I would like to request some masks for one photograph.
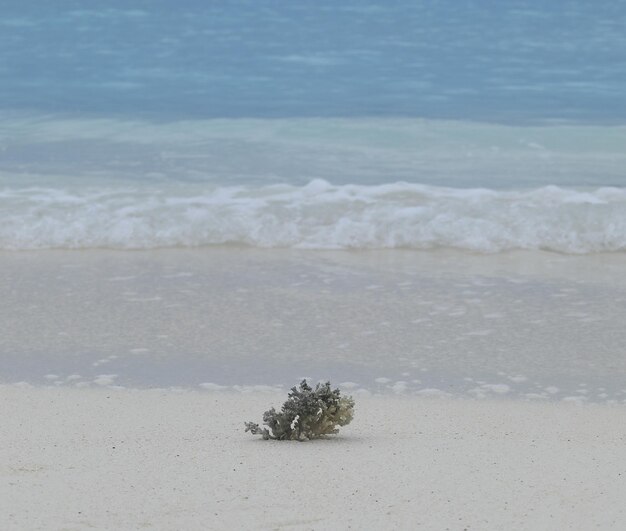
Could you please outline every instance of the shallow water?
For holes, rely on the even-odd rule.
[[[65,4],[7,0],[0,25],[0,381],[57,385],[196,386],[290,386],[302,376],[333,379],[356,392],[386,392],[623,402],[626,220],[626,70],[624,66],[626,11],[622,2],[448,0],[440,1],[254,2],[240,0],[219,4],[190,0],[162,6],[149,1]]]
[[[396,252],[396,259],[388,253],[330,253],[258,251],[233,248],[191,251],[3,253],[1,319],[7,329],[0,340],[2,381],[58,385],[180,386],[248,389],[252,386],[291,386],[303,377],[343,383],[353,392],[385,392],[483,397],[502,396],[543,400],[560,399],[603,402],[626,401],[623,322],[626,315],[626,290],[621,273],[625,265],[622,256],[570,257],[533,253],[484,257],[449,251],[440,253]]]
[[[490,252],[514,249],[546,249],[569,253],[625,251],[626,79],[623,58],[626,10],[620,2],[591,6],[588,2],[523,0],[505,3],[488,1],[388,2],[290,3],[234,1],[218,5],[192,0],[170,6],[141,1],[130,7],[117,0],[98,7],[82,0],[66,6],[5,1],[0,39],[0,249],[193,247],[228,244],[286,248],[458,248]]]

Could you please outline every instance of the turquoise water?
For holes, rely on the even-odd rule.
[[[0,22],[0,249],[198,247],[224,244],[327,249],[456,247],[485,253],[516,249],[544,249],[568,253],[616,252],[626,250],[626,2],[540,1],[448,1],[246,2],[187,2],[4,2]]]
[[[242,383],[291,385],[304,375],[354,382],[372,390],[459,394],[624,401],[623,266],[626,232],[626,2],[453,0],[429,1],[169,1],[3,0],[0,12],[0,236],[1,296],[0,379],[60,385],[229,385]],[[95,252],[54,252],[47,249],[99,249]]]
[[[626,2],[612,2],[517,0],[373,1],[317,2],[241,1],[213,2],[185,0],[179,2],[115,1],[28,2],[4,0],[0,25],[0,97],[4,108],[53,112],[178,118],[253,117],[360,117],[387,116],[525,123],[552,119],[604,123],[624,123],[626,114]]]

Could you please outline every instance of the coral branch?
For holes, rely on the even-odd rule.
[[[338,426],[344,426],[350,423],[353,417],[354,400],[350,397],[342,397],[339,389],[331,390],[330,383],[318,384],[313,390],[304,379],[298,387],[293,387],[288,395],[288,399],[283,405],[279,413],[273,408],[265,412],[263,416],[263,423],[269,428],[261,428],[257,423],[245,422],[245,431],[250,432],[254,435],[260,435],[265,439],[306,441],[307,440],[321,438],[338,433]]]

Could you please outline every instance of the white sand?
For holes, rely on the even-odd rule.
[[[382,397],[358,398],[355,421],[332,440],[302,443],[263,441],[242,432],[243,420],[258,420],[269,405],[279,405],[285,397],[275,394],[252,394],[1,386],[0,395],[4,415],[0,438],[0,528],[4,529],[324,529],[626,529],[626,409],[622,406],[578,405]]]
[[[120,253],[109,251],[0,253],[0,373],[3,420],[0,437],[0,530],[63,529],[322,529],[550,529],[626,529],[626,360],[624,256],[565,257],[543,253],[515,253],[489,257],[460,253],[304,253],[223,249]],[[292,385],[299,376],[354,382],[353,393],[385,391],[385,396],[357,397],[357,418],[334,439],[307,443],[267,442],[243,433],[243,421],[260,421],[263,411],[287,398],[281,393],[234,393],[258,385]],[[150,386],[183,386],[184,391],[131,390]],[[433,399],[417,396],[437,392],[463,399]],[[509,401],[471,400],[467,397],[507,397]],[[36,386],[13,385],[23,380]]]

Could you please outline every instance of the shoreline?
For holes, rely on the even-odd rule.
[[[516,401],[482,401],[389,397],[357,397],[355,420],[329,440],[298,442],[263,441],[243,432],[244,420],[258,420],[264,410],[285,400],[285,396],[260,393],[202,393],[194,391],[22,388],[0,385],[0,400],[11,412],[0,435],[2,442],[1,483],[6,510],[2,511],[2,529],[136,529],[141,527],[159,529],[350,529],[428,529],[449,527],[456,529],[557,529],[622,529],[626,521],[626,408],[619,406],[523,403]]]
[[[106,251],[0,253],[0,319],[7,332],[0,337],[0,378],[0,401],[9,413],[0,434],[0,499],[7,505],[0,515],[0,527],[7,530],[40,529],[350,529],[623,529],[626,523],[626,394],[623,352],[626,291],[621,256],[566,257],[547,253],[520,253],[492,256],[453,252],[304,252],[233,249]],[[263,441],[244,432],[244,421],[259,422],[264,411],[285,401],[287,389],[303,377],[329,379],[356,399],[355,420],[329,440],[300,443]]]
[[[625,255],[565,256],[541,252],[486,255],[449,251],[330,252],[215,248],[148,251],[50,251],[0,254],[0,321],[5,329],[0,339],[0,382],[69,386],[177,387],[282,385],[284,390],[303,378],[355,383],[354,390],[408,394],[440,393],[461,396],[622,403],[626,400],[626,361],[624,357],[626,306]]]

